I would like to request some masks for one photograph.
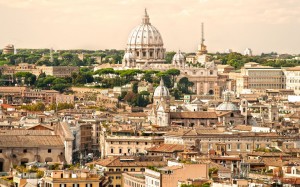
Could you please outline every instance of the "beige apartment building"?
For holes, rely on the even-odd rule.
[[[257,63],[252,62],[245,64],[241,69],[241,73],[237,76],[236,77],[236,90],[237,94],[241,94],[244,89],[250,89],[254,91],[255,92],[261,93],[265,92],[266,89],[285,89],[286,87],[285,76],[282,69],[281,68],[277,68],[266,66],[262,66]]]
[[[72,73],[78,73],[79,71],[79,67],[75,66],[37,66],[37,70],[38,69],[42,72],[43,72],[47,75],[53,76],[56,77],[71,77]]]
[[[70,160],[67,157],[65,149],[64,142],[59,135],[53,135],[52,131],[42,130],[1,130],[0,143],[0,172],[8,172],[13,165],[25,165],[25,163],[37,161],[40,162],[65,162]]]
[[[122,183],[123,187],[145,187],[145,177],[143,172],[128,172],[126,173],[122,173]]]
[[[84,169],[80,170],[51,170],[45,171],[45,174],[43,178],[43,183],[39,186],[44,187],[72,187],[70,186],[77,187],[102,187],[109,186],[109,181],[104,178],[106,177],[101,176],[96,173],[93,173],[88,170],[82,170]]]
[[[285,69],[284,68],[284,72],[286,79],[286,89],[289,89],[294,90],[295,94],[298,95],[300,94],[300,66],[296,66],[298,67],[293,67]]]
[[[57,94],[56,97],[56,104],[63,103],[65,103],[74,104],[74,100],[75,96],[73,94],[71,95],[61,94]]]
[[[53,76],[56,77],[71,77],[71,76],[73,72],[78,73],[79,71],[79,67],[75,66],[44,66],[46,65],[40,66],[36,66],[35,64],[21,63],[16,66],[11,66],[3,65],[5,66],[0,66],[0,71],[5,75],[12,75],[18,72],[29,72],[37,76],[38,76],[42,73],[44,73],[47,75]]]
[[[183,181],[189,179],[207,179],[208,177],[208,166],[205,164],[189,164],[177,163],[173,162],[175,163],[168,163],[168,166],[161,168],[157,168],[156,171],[150,169],[146,169],[144,174],[145,176],[145,186],[150,187],[173,187],[178,186],[178,182]]]
[[[144,156],[134,157],[124,156],[122,157],[112,157],[93,162],[94,166],[98,169],[104,172],[104,174],[110,178],[112,187],[119,187],[123,186],[122,182],[122,175],[123,173],[132,172],[145,172],[146,168],[151,167],[157,167],[157,168],[166,166],[168,162],[162,161],[162,157]]]
[[[147,149],[156,145],[163,143],[164,139],[163,137],[155,136],[120,136],[108,135],[110,136],[106,136],[106,138],[101,140],[100,143],[101,150],[102,156],[106,157],[115,156],[128,155],[132,155],[140,153],[145,154]]]
[[[164,135],[165,139],[165,144],[180,144],[188,146],[194,146],[196,150],[206,155],[210,150],[223,150],[223,153],[220,153],[220,155],[227,153],[238,153],[244,155],[248,153],[252,152],[259,148],[276,147],[280,149],[299,148],[300,140],[296,137],[291,137],[278,135],[277,133],[253,133],[255,132],[241,133],[229,134],[219,133],[208,131],[200,131],[196,129],[184,129],[177,131],[171,131]]]

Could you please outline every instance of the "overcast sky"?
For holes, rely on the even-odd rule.
[[[144,12],[144,8],[147,8],[151,23],[160,31],[167,51],[180,50],[187,52],[194,52],[201,38],[201,22],[205,23],[205,42],[211,52],[221,52],[229,48],[235,51],[241,52],[248,47],[252,49],[255,54],[274,51],[281,53],[300,53],[300,0],[0,0],[0,15],[1,19],[0,36],[0,47],[2,48],[7,44],[12,43],[18,48],[42,48],[67,49],[125,49],[127,38],[133,28],[140,23]]]

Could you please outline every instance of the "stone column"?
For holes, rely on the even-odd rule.
[[[200,95],[201,85],[201,83],[200,82],[196,82],[196,91],[197,95]]]
[[[139,59],[142,59],[142,49],[139,49]]]

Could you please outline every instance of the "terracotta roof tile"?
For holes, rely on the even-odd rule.
[[[184,145],[174,144],[160,144],[162,145],[155,146],[148,149],[146,150],[149,152],[164,152],[168,153],[179,152],[183,152],[184,150]]]
[[[184,119],[182,118],[190,119],[194,118],[195,119],[215,119],[217,118],[217,114],[214,112],[171,112],[170,114],[170,118],[173,119]]]

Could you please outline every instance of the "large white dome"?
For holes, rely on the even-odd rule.
[[[170,93],[169,95],[169,91],[167,87],[165,86],[164,85],[163,79],[161,79],[160,84],[155,90],[154,93],[154,97],[169,97]]]
[[[127,46],[130,47],[142,47],[140,46],[162,47],[163,45],[163,41],[161,35],[157,29],[152,25],[151,26],[150,22],[143,22],[143,23],[133,29],[131,33],[128,38]]]
[[[138,66],[142,65],[151,64],[157,64],[164,63],[165,61],[165,50],[163,47],[163,40],[161,35],[159,31],[150,23],[150,19],[146,10],[142,20],[142,23],[133,29],[128,38],[126,52],[128,52],[132,53],[135,59]],[[123,59],[123,65],[126,66],[128,65],[126,64]]]

